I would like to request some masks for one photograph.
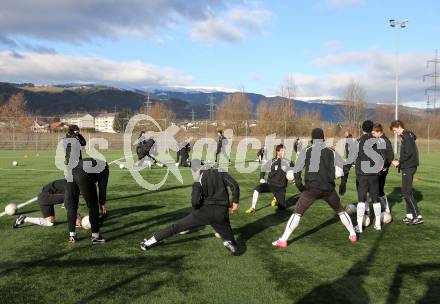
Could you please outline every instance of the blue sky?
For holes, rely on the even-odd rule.
[[[440,24],[438,17],[440,6],[439,1],[380,1],[358,0],[268,1],[169,0],[131,1],[102,0],[90,1],[16,1],[5,3],[0,16],[0,81],[31,82],[42,84],[70,82],[93,82],[128,88],[176,87],[198,88],[239,89],[269,95],[279,94],[279,86],[287,76],[295,81],[297,96],[341,96],[346,85],[352,81],[359,82],[366,90],[370,101],[391,102],[394,98],[395,38],[396,30],[389,27],[388,18],[409,19],[408,27],[400,33],[401,98],[403,102],[425,102],[424,89],[430,84],[422,82],[422,75],[429,73],[425,61],[434,56],[434,49],[439,48]]]

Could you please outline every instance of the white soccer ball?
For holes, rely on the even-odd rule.
[[[294,175],[293,170],[289,170],[288,172],[287,170],[286,176],[287,180],[291,181],[294,180]]]
[[[119,166],[120,169],[124,169],[125,167],[125,165],[121,163]]]
[[[341,177],[344,176],[344,173],[342,168],[338,166],[336,166],[335,169],[335,177],[336,179]]]
[[[5,208],[5,212],[6,214],[11,216],[15,214],[17,210],[17,205],[13,203],[8,204]]]
[[[381,215],[381,223],[385,224],[389,224],[392,220],[392,218],[391,213],[387,212],[382,212]]]
[[[370,222],[370,218],[369,216],[365,214],[363,218],[363,223],[362,223],[364,227],[368,227],[369,226],[371,221]]]
[[[13,161],[12,164],[13,166],[17,166],[18,164],[18,162],[17,161]]]
[[[90,220],[88,215],[86,216],[84,216],[81,220],[81,224],[82,228],[83,228],[87,230],[91,229],[91,225]]]
[[[347,204],[346,210],[347,214],[351,216],[352,216],[356,215],[357,211],[357,207],[353,204],[349,204],[348,206]]]
[[[265,179],[260,179],[260,184],[266,183]]]

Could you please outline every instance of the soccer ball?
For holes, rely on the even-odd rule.
[[[17,161],[13,161],[12,164],[13,166],[17,166],[18,164],[18,162]]]
[[[81,223],[82,228],[86,229],[87,230],[91,229],[91,225],[90,220],[88,215],[82,218]]]
[[[392,220],[392,218],[391,213],[387,212],[382,212],[381,215],[381,223],[385,224],[389,224]]]
[[[341,177],[344,176],[344,173],[342,168],[338,166],[336,166],[335,169],[335,177],[336,179]]]
[[[6,214],[11,216],[15,214],[17,210],[17,205],[13,203],[9,204],[5,207],[5,212]]]
[[[294,179],[294,175],[293,170],[289,170],[286,174],[286,176],[287,180],[292,181]]]
[[[369,216],[365,214],[363,218],[363,223],[362,223],[364,227],[368,227],[370,224],[370,218]]]
[[[125,167],[125,165],[121,163],[119,166],[120,169],[124,169]]]
[[[356,215],[357,211],[357,207],[353,204],[349,204],[348,206],[347,204],[346,210],[347,214],[351,216],[352,216]]]

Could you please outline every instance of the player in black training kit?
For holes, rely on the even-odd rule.
[[[259,193],[263,193],[272,192],[275,198],[273,205],[277,204],[278,209],[282,210],[286,208],[285,195],[288,181],[286,177],[287,172],[293,169],[294,164],[291,160],[284,158],[285,152],[285,146],[281,144],[276,146],[276,157],[271,162],[267,162],[262,166],[260,174],[260,183],[254,190],[251,207],[245,211],[248,214],[256,211],[256,206],[258,199]],[[267,183],[265,179],[264,180],[266,172],[269,172]]]
[[[186,140],[179,144],[179,148],[181,148],[177,152],[176,166],[187,167],[189,166],[189,160],[188,162],[189,157],[189,153],[191,149],[190,142],[187,140]]]
[[[66,179],[59,179],[51,182],[43,187],[41,191],[38,195],[38,198],[37,202],[40,208],[43,217],[30,217],[23,214],[19,216],[13,224],[13,228],[16,228],[20,225],[24,223],[28,223],[41,226],[45,226],[49,227],[54,225],[55,219],[55,213],[54,204],[62,204],[64,201],[64,196],[66,184]],[[81,222],[80,218],[77,216],[76,225],[80,226]]]
[[[381,124],[375,123],[373,127],[372,135],[380,141],[383,141],[382,146],[385,146],[384,155],[385,156],[384,161],[384,165],[383,169],[380,173],[379,180],[379,198],[385,210],[385,212],[390,213],[390,209],[387,197],[384,190],[387,176],[392,162],[394,159],[394,154],[392,145],[390,141],[383,132],[383,128]]]
[[[312,144],[300,154],[295,167],[295,184],[301,194],[294,211],[288,222],[282,237],[272,243],[273,246],[283,248],[288,246],[287,240],[299,224],[301,218],[307,209],[318,199],[324,199],[329,205],[339,216],[341,221],[349,232],[349,240],[354,243],[358,240],[352,224],[350,217],[345,211],[341,204],[340,199],[335,190],[336,169],[336,165],[342,166],[342,160],[333,149],[326,147],[324,140],[324,134],[323,130],[319,128],[312,129]],[[303,185],[300,170],[304,170],[305,185]]]
[[[219,155],[222,151],[222,153],[228,161],[229,163],[230,161],[230,159],[225,150],[225,147],[227,143],[227,139],[226,138],[223,134],[223,131],[221,130],[218,131],[218,135],[217,148],[215,157],[215,161],[217,164],[219,160],[218,157]]]
[[[369,194],[373,203],[373,208],[375,216],[375,221],[374,228],[377,230],[381,230],[381,204],[379,200],[379,177],[384,167],[384,156],[385,146],[380,143],[379,139],[375,138],[371,133],[373,129],[374,123],[369,120],[365,120],[362,125],[363,135],[357,140],[358,144],[356,148],[357,155],[355,168],[356,172],[356,180],[358,197],[357,212],[357,225],[355,228],[357,233],[362,233],[363,224],[366,208],[367,194]],[[349,168],[352,166],[348,164],[348,169],[344,168],[345,174],[341,180],[340,193],[341,194],[345,193],[345,186],[347,181]],[[378,158],[376,159],[372,158],[373,153]]]
[[[230,225],[229,216],[229,210],[234,211],[237,209],[239,200],[239,184],[226,172],[222,172],[217,169],[201,166],[200,160],[191,160],[191,170],[198,172],[198,176],[192,187],[192,203],[193,209],[190,214],[155,234],[150,239],[144,239],[141,243],[141,249],[145,250],[149,249],[157,243],[165,239],[183,231],[187,231],[202,226],[211,225],[224,241],[224,247],[234,255],[239,255],[239,251]],[[228,190],[228,186],[232,193],[232,204],[230,204]]]
[[[400,159],[392,162],[394,166],[396,166],[402,174],[402,191],[406,204],[406,217],[402,220],[406,224],[411,224],[415,225],[423,223],[423,218],[418,208],[417,203],[414,197],[412,187],[413,183],[413,179],[419,165],[419,156],[416,141],[416,135],[410,131],[405,129],[403,122],[396,120],[391,123],[390,130],[401,137]]]
[[[80,145],[80,147],[86,146],[86,141],[79,131],[80,131],[79,127],[76,125],[70,125],[67,133],[65,137],[65,139],[69,139],[65,142],[67,142],[65,146],[66,151],[65,156],[65,165],[68,165],[69,160],[72,149],[72,144],[68,142],[70,141],[68,140],[73,139],[77,140]],[[83,158],[82,157],[81,149],[79,149],[79,159]]]
[[[137,155],[139,160],[137,166],[141,167],[143,165],[144,161],[147,161],[148,167],[152,168],[151,167],[151,166],[156,164],[160,167],[164,166],[163,165],[157,161],[153,155],[156,148],[156,142],[152,136],[151,136],[147,138],[145,136],[145,132],[143,131],[139,137],[138,140],[138,144],[136,148]]]
[[[265,145],[264,147],[260,148],[257,153],[257,161],[260,163],[267,160],[267,149]]]
[[[86,158],[86,159],[77,161],[77,165],[72,168],[72,181],[67,180],[64,202],[67,212],[67,217],[69,233],[69,242],[74,243],[78,240],[75,230],[75,222],[77,215],[77,211],[79,203],[79,195],[82,194],[89,210],[89,214],[92,236],[91,243],[96,244],[105,243],[105,239],[100,234],[99,213],[107,214],[107,210],[105,206],[108,180],[109,176],[109,168],[106,162],[98,159]],[[98,185],[99,193],[99,197],[97,193],[96,184]]]

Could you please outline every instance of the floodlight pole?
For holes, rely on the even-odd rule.
[[[399,96],[399,58],[400,36],[400,30],[401,28],[405,28],[408,22],[407,20],[398,21],[390,18],[389,23],[390,21],[390,26],[396,29],[396,38],[395,61],[395,120],[398,120],[398,116]],[[397,134],[394,134],[394,153],[396,156],[397,152]]]

